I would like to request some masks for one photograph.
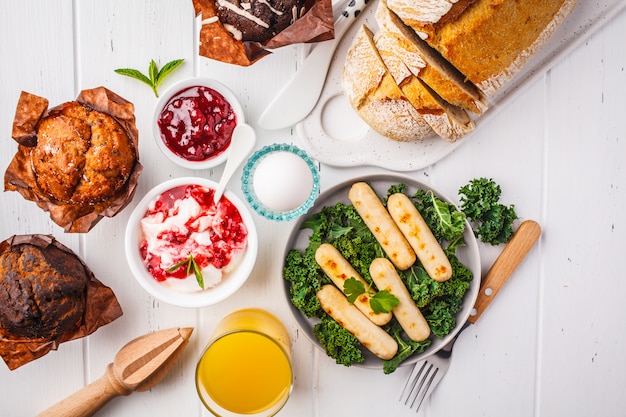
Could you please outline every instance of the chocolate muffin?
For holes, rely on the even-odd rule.
[[[107,200],[115,195],[123,187],[130,175],[137,155],[132,141],[122,126],[111,116],[76,102],[68,102],[51,111],[37,126],[37,144],[31,153],[31,161],[37,184],[43,193],[56,200],[64,203],[85,204],[94,204]]]
[[[14,245],[0,255],[0,324],[5,331],[18,336],[30,339],[41,338],[51,339],[80,325],[86,308],[86,293],[89,277],[82,262],[75,256],[51,245],[44,249],[30,244]]]
[[[217,14],[224,27],[238,40],[245,41],[253,41],[262,43],[272,38],[290,25],[302,15],[304,6],[305,0],[216,0]]]

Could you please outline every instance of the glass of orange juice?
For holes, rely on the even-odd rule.
[[[280,321],[270,313],[256,308],[237,310],[223,318],[217,326],[196,367],[196,388],[203,403],[214,415],[222,417],[246,416],[261,417],[274,416],[287,401],[292,389],[293,381],[289,335]]]

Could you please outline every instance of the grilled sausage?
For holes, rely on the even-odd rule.
[[[380,291],[386,290],[398,298],[399,304],[391,310],[399,323],[410,339],[419,342],[426,340],[430,335],[430,328],[418,307],[416,305],[393,265],[387,258],[376,258],[370,266],[370,271],[372,278]]]
[[[348,301],[342,292],[338,290],[335,286],[328,284],[322,287],[316,294],[323,309],[328,314],[339,324],[358,339],[360,343],[378,357],[385,360],[391,359],[397,353],[398,347],[397,342],[386,332],[380,327],[371,322],[364,314]]]
[[[328,243],[324,243],[316,250],[315,259],[325,273],[342,292],[344,292],[344,285],[345,281],[352,277],[362,282],[367,289],[369,285],[362,277],[342,255],[334,246]],[[354,305],[374,323],[379,326],[381,326],[389,322],[393,316],[391,312],[378,314],[373,311],[370,305],[370,297],[366,294],[362,294],[354,301]]]
[[[452,275],[452,267],[447,257],[439,243],[415,206],[405,194],[397,193],[390,196],[387,202],[387,208],[394,221],[414,251],[430,277],[436,281],[441,282],[448,280]]]
[[[416,257],[415,253],[405,238],[376,194],[366,182],[353,183],[348,196],[357,211],[382,247],[387,255],[398,269],[405,270],[414,264]]]

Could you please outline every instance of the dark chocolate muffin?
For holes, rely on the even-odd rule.
[[[290,25],[303,14],[304,0],[216,0],[217,12],[220,20],[224,26],[237,40],[248,41],[254,41],[262,43],[272,38]]]
[[[79,204],[93,204],[110,199],[123,187],[130,175],[136,158],[136,153],[133,143],[123,128],[113,117],[76,102],[68,102],[55,109],[51,110],[49,115],[40,122],[37,129],[37,146],[31,151],[31,160],[37,183],[41,191],[60,202]]]
[[[0,254],[0,324],[4,330],[15,335],[31,339],[38,338],[53,338],[80,325],[85,309],[87,284],[89,279],[84,266],[78,258],[53,246],[48,246],[45,250],[30,244],[19,244]]]

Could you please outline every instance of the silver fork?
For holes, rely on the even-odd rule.
[[[407,380],[400,397],[400,402],[404,397],[404,404],[412,408],[415,406],[415,411],[418,411],[424,399],[428,397],[444,376],[450,365],[450,359],[454,343],[462,331],[469,326],[470,322],[467,321],[452,340],[424,361],[417,362]]]
[[[430,396],[449,368],[453,346],[459,335],[471,324],[475,323],[516,268],[540,236],[541,228],[537,223],[531,220],[526,220],[519,227],[512,238],[505,247],[483,279],[472,314],[453,338],[449,342],[423,361],[417,362],[408,378],[400,397],[400,401],[411,408],[416,407],[414,411],[418,412],[424,400]]]

